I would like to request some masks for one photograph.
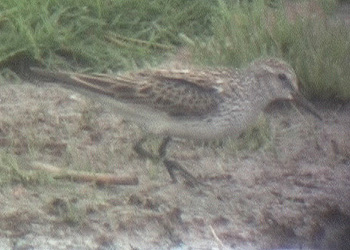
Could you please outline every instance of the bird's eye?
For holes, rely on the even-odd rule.
[[[293,90],[293,88],[291,84],[291,82],[287,76],[285,75],[287,74],[281,73],[277,75],[279,76],[278,77],[281,82],[282,82],[282,86],[285,88],[290,89],[288,90]]]
[[[287,76],[283,73],[279,73],[281,74],[278,74],[278,78],[282,81],[283,81],[287,80]]]

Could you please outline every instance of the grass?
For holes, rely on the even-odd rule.
[[[349,74],[348,68],[350,63],[347,57],[350,51],[350,30],[344,27],[331,27],[322,20],[305,19],[294,22],[288,21],[280,1],[241,1],[213,0],[209,1],[161,0],[146,1],[142,0],[119,0],[109,1],[107,5],[102,1],[75,1],[71,0],[59,1],[22,0],[16,1],[5,0],[0,3],[0,46],[0,65],[12,67],[19,64],[34,63],[54,68],[76,69],[102,72],[123,70],[156,65],[167,56],[176,52],[176,48],[183,46],[193,47],[195,61],[203,64],[234,66],[243,66],[257,57],[269,55],[282,57],[291,62],[301,80],[304,93],[315,99],[332,99],[345,101],[350,99]],[[336,0],[323,0],[318,2],[326,14],[333,12]]]
[[[20,72],[24,68],[34,64],[51,68],[95,72],[112,72],[156,65],[166,58],[175,54],[178,48],[187,47],[193,53],[193,63],[203,65],[241,67],[258,57],[267,56],[275,56],[283,58],[290,62],[297,72],[303,92],[310,98],[324,100],[350,101],[350,58],[350,28],[328,22],[320,15],[316,18],[300,15],[299,19],[291,21],[281,1],[271,1],[257,0],[253,1],[211,0],[206,1],[198,0],[189,1],[183,0],[110,0],[107,5],[104,1],[82,1],[20,0],[16,1],[2,0],[0,6],[0,82],[18,82],[19,76],[14,72]],[[236,146],[240,148],[256,149],[270,144],[269,129],[262,125],[259,129],[248,132],[243,140],[248,144]],[[38,153],[49,139],[42,136],[21,131],[28,137],[20,142],[28,143],[28,149]],[[16,172],[15,161],[5,161],[2,165],[11,180],[18,179],[26,183],[32,181],[32,176]],[[95,127],[94,119],[89,112],[83,112],[80,125],[80,130],[88,130]],[[318,2],[326,15],[332,14],[335,8],[335,0],[322,0]],[[67,161],[77,157],[75,151],[68,148]],[[78,161],[77,167],[88,164]]]
[[[77,1],[69,0],[61,1],[21,0],[15,1],[5,0],[0,2],[0,63],[3,69],[1,73],[2,77],[12,77],[6,67],[18,70],[19,65],[36,64],[52,68],[101,72],[125,70],[157,65],[168,56],[175,53],[177,48],[185,46],[192,48],[195,63],[214,65],[222,65],[240,67],[258,57],[270,55],[286,58],[294,67],[301,81],[304,92],[311,98],[325,100],[337,100],[346,101],[350,99],[349,74],[349,60],[347,56],[350,51],[350,29],[340,26],[331,26],[322,19],[303,18],[291,23],[286,16],[281,1],[266,1],[262,0],[246,1],[212,0],[208,1],[162,0],[112,0],[107,4],[102,1]],[[325,14],[332,13],[335,7],[336,0],[322,0],[317,2]]]
[[[20,184],[25,186],[36,185],[42,185],[46,183],[51,183],[54,181],[50,176],[40,172],[31,170],[27,170],[22,166],[26,165],[20,158],[10,153],[1,150],[0,155],[0,170],[1,174],[0,179],[0,186],[7,185],[13,185]]]
[[[291,22],[286,16],[282,4],[273,9],[266,6],[263,1],[255,1],[254,5],[244,2],[240,4],[232,1],[228,2],[221,0],[218,14],[212,18],[213,35],[204,40],[200,39],[195,39],[193,48],[197,62],[204,64],[234,66],[239,67],[246,64],[255,58],[263,56],[275,56],[284,58],[292,64],[296,71],[302,86],[303,92],[310,98],[322,100],[338,100],[345,101],[350,100],[350,86],[348,82],[350,75],[348,69],[350,65],[349,55],[350,51],[350,30],[344,25],[334,25],[322,18],[301,18]],[[323,5],[330,9],[332,3],[324,1]]]
[[[207,16],[213,7],[213,1],[203,1],[197,0],[189,2],[182,0],[171,1],[165,0],[155,0],[151,1],[139,0],[129,0],[109,1],[107,5],[102,1],[76,1],[70,0],[60,1],[20,0],[15,2],[8,0],[0,2],[1,13],[0,18],[1,27],[0,32],[7,35],[1,35],[0,63],[15,61],[23,57],[49,66],[74,67],[80,66],[86,68],[102,71],[107,69],[116,70],[143,66],[162,57],[167,51],[180,43],[179,33],[183,33],[188,36],[205,35],[209,20]],[[183,11],[177,11],[183,7]]]
[[[260,116],[257,123],[248,128],[244,133],[242,133],[240,137],[236,138],[230,138],[226,139],[223,143],[224,149],[224,154],[232,154],[232,152],[234,156],[244,155],[244,156],[248,155],[253,151],[261,150],[263,151],[265,150],[270,151],[273,147],[274,136],[270,126],[265,116]]]
[[[297,73],[300,78],[306,93],[315,99],[339,100],[344,101],[350,100],[350,83],[349,85],[350,74],[349,70],[350,62],[348,55],[350,54],[350,32],[346,26],[335,28],[323,23],[317,24],[310,24],[310,27],[303,28],[301,32],[309,35],[300,37],[300,42],[294,45],[293,51],[290,53]],[[316,35],[322,32],[322,36]]]
[[[66,223],[72,226],[77,226],[82,225],[82,224],[86,218],[86,213],[85,209],[78,204],[77,198],[73,199],[69,199],[54,198],[54,199],[50,201],[47,205],[47,209],[49,214],[51,214],[55,215],[62,220],[62,222]]]

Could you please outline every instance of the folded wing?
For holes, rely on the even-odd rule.
[[[111,97],[121,102],[145,105],[156,110],[164,112],[171,116],[203,116],[210,113],[217,108],[222,99],[218,89],[214,87],[210,82],[210,77],[205,78],[204,76],[200,77],[198,75],[191,77],[191,74],[187,74],[183,72],[179,73],[164,70],[156,71],[143,71],[119,76],[101,75],[92,75],[63,72],[52,72],[32,67],[32,71],[44,77],[53,79],[60,84],[74,89],[79,88]]]

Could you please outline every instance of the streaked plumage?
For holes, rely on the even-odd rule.
[[[277,57],[254,61],[246,68],[241,70],[231,69],[196,69],[192,68],[171,70],[172,69],[158,69],[138,71],[115,76],[107,75],[91,75],[63,72],[52,72],[36,68],[32,70],[38,74],[56,82],[63,86],[80,92],[98,100],[129,120],[133,121],[152,133],[159,134],[165,137],[158,150],[159,156],[155,156],[142,148],[143,138],[133,147],[142,157],[162,159],[173,181],[177,180],[172,170],[177,169],[193,186],[199,182],[189,172],[176,162],[166,158],[166,148],[172,136],[200,140],[217,139],[229,135],[237,136],[257,119],[259,114],[269,103],[279,99],[294,99],[298,101],[316,116],[321,118],[298,91],[297,80],[295,73],[291,66]]]
[[[73,89],[98,99],[102,102],[113,108],[127,119],[134,121],[152,133],[168,136],[173,136],[196,139],[216,139],[230,134],[237,135],[257,119],[259,113],[271,102],[277,99],[292,99],[299,96],[296,76],[291,66],[282,60],[275,58],[256,60],[243,70],[229,69],[179,69],[175,70],[167,69],[158,69],[138,71],[115,76],[107,75],[90,75],[62,72],[51,72],[35,68],[33,71],[41,75],[55,80],[63,86]]]

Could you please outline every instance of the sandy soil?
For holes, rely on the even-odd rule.
[[[173,184],[163,166],[141,158],[132,150],[133,144],[141,138],[143,133],[136,125],[127,122],[115,111],[107,109],[73,92],[48,84],[41,86],[24,83],[20,84],[1,84],[0,89],[0,163],[2,172],[0,198],[0,249],[195,249],[277,249],[281,248],[310,249],[350,249],[350,104],[318,104],[317,108],[325,120],[321,122],[303,110],[285,103],[272,105],[265,114],[267,121],[261,123],[270,136],[257,151],[238,146],[235,140],[229,139],[221,144],[211,145],[201,145],[188,141],[173,141],[167,152],[207,186],[191,187],[179,177],[179,183]],[[61,168],[139,177],[139,184],[134,186],[99,186],[93,183],[78,183],[68,180],[55,180],[32,169],[36,162],[47,163]]]
[[[349,249],[350,211],[350,105],[331,105],[318,107],[325,120],[321,122],[302,110],[287,104],[278,104],[271,106],[266,114],[268,122],[264,125],[270,132],[270,138],[260,150],[236,150],[231,139],[220,146],[200,145],[187,141],[172,141],[168,153],[207,185],[193,188],[187,185],[180,177],[180,183],[172,184],[164,166],[139,158],[132,150],[132,146],[142,135],[140,129],[124,120],[111,110],[107,110],[77,94],[50,84],[41,87],[24,83],[20,85],[2,85],[0,93],[0,131],[2,151],[16,156],[19,161],[19,169],[29,171],[35,161],[49,163],[63,168],[137,176],[140,184],[133,186],[108,186],[100,187],[90,183],[78,183],[63,180],[35,182],[28,180],[12,180],[11,184],[3,185],[0,194],[0,249],[169,249],[180,245],[199,249],[239,249],[263,249],[289,247],[298,247],[324,249]]]

